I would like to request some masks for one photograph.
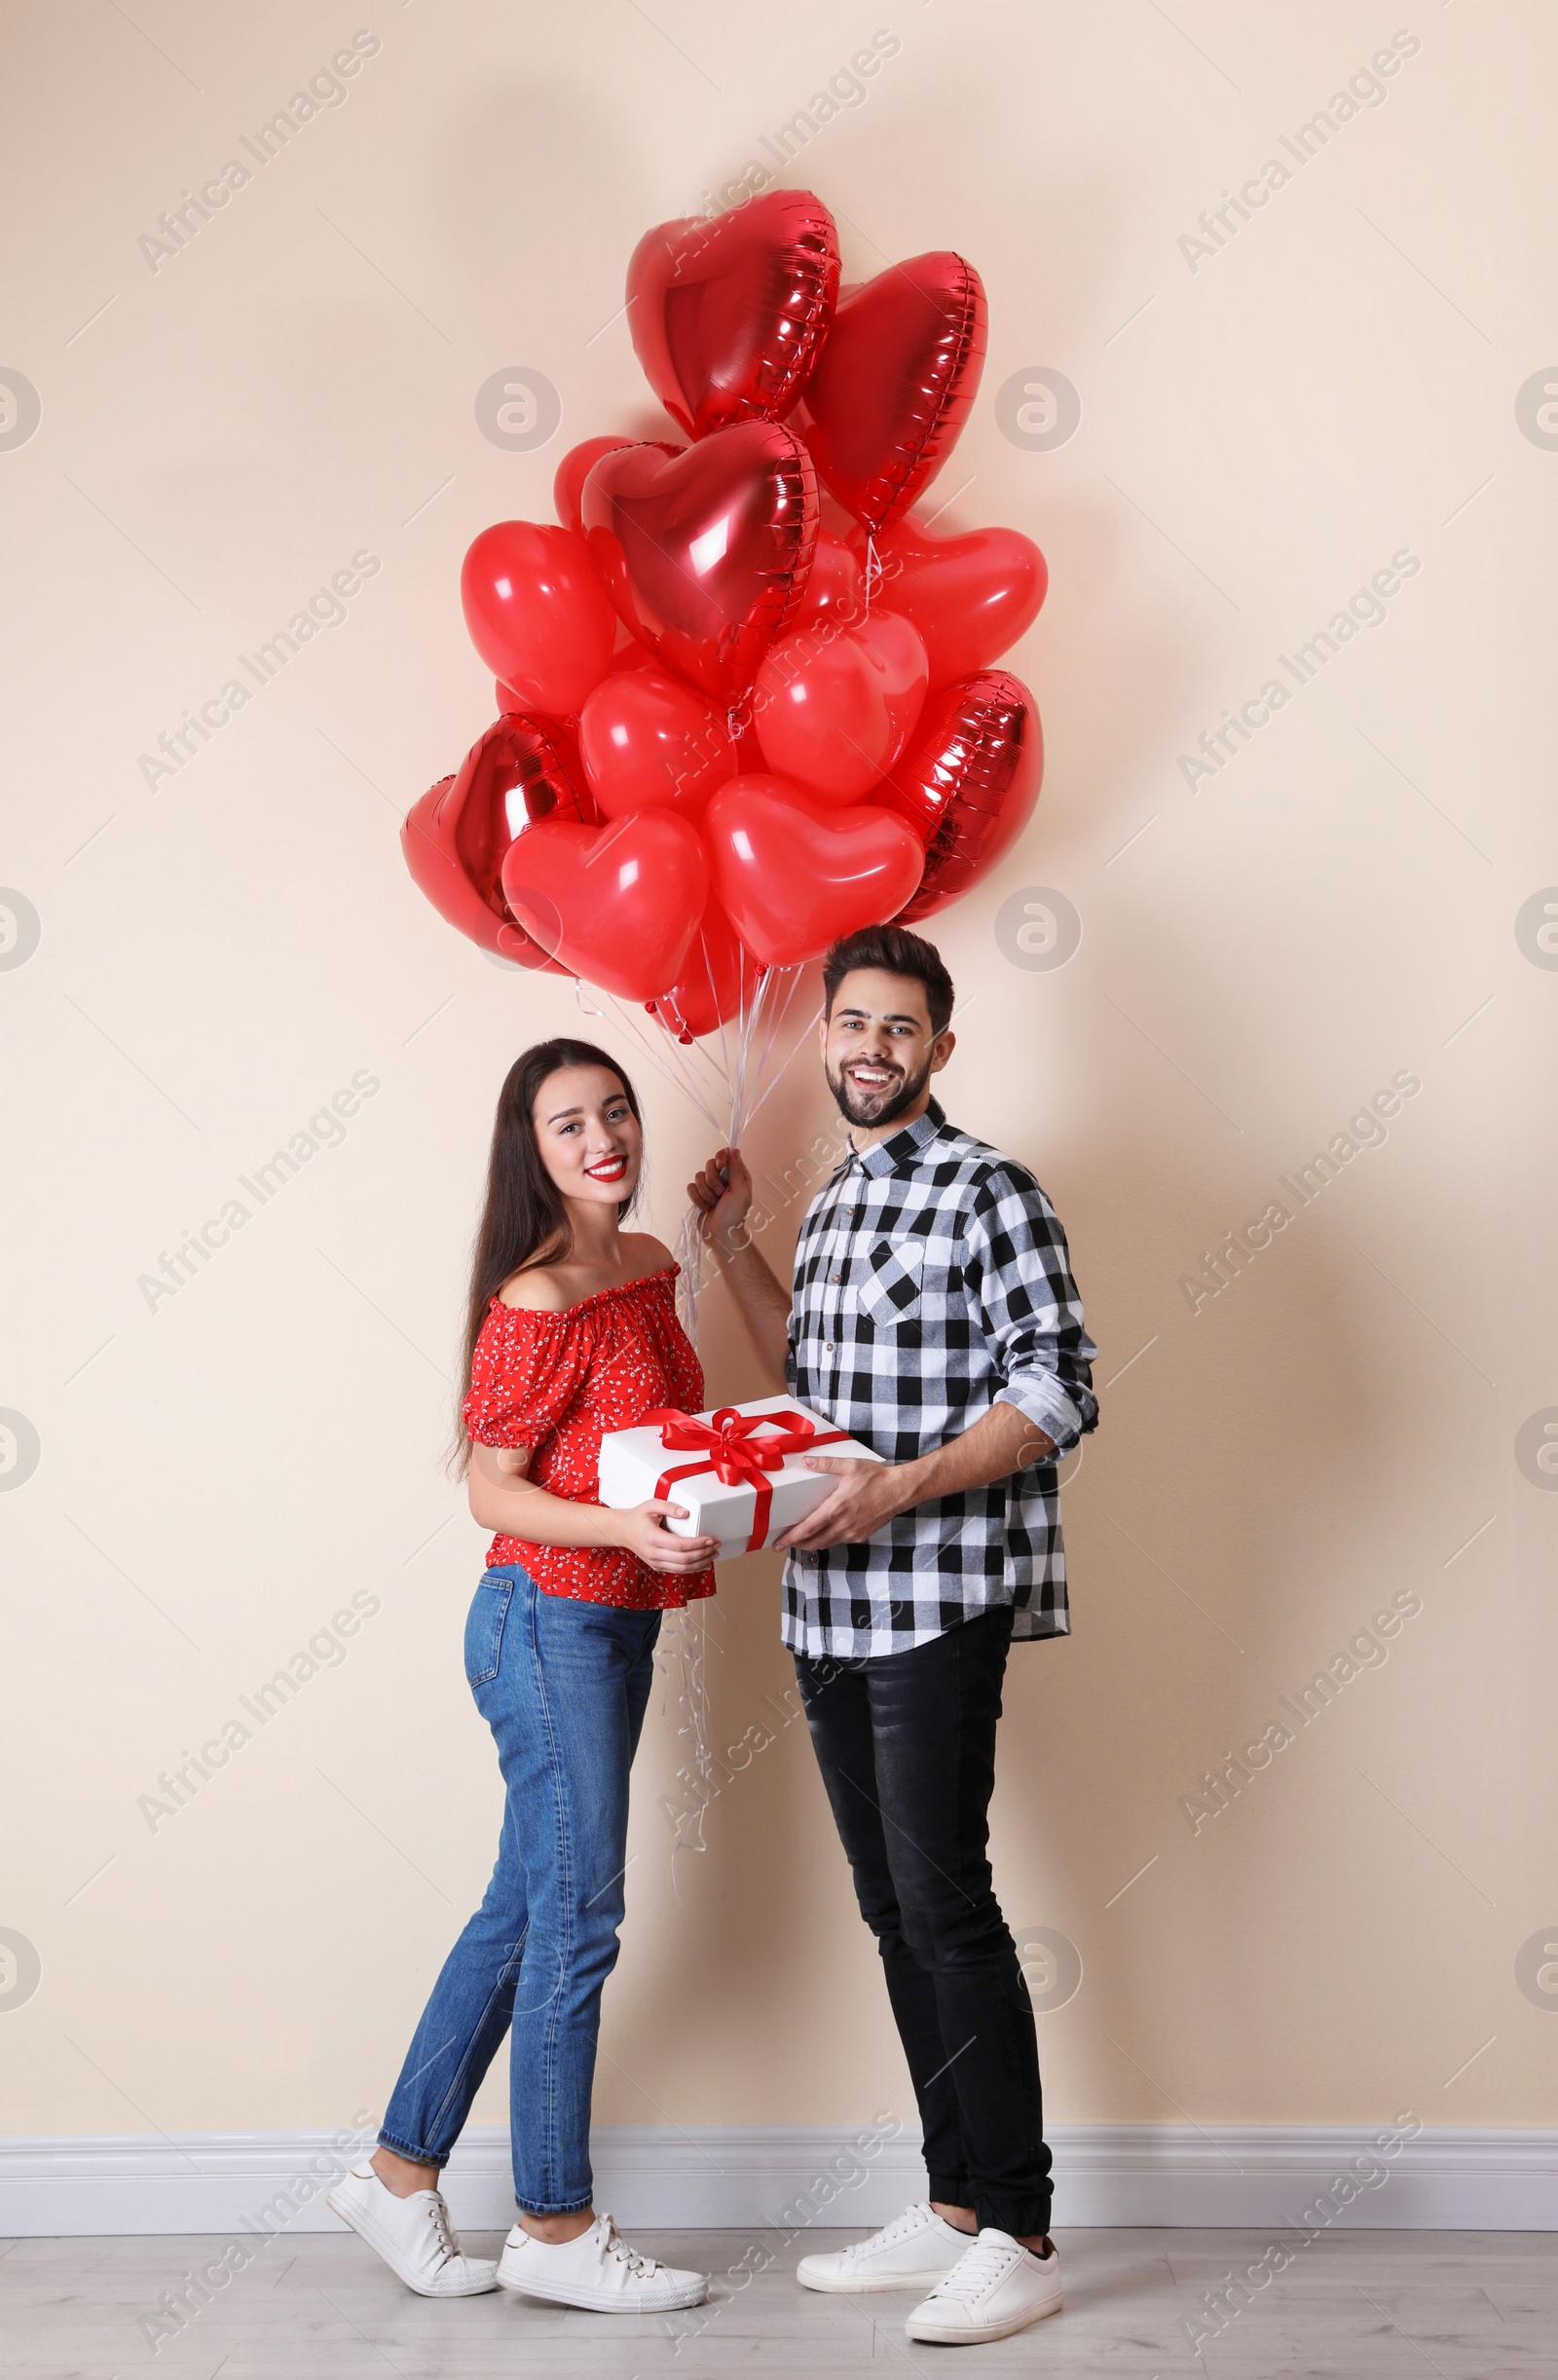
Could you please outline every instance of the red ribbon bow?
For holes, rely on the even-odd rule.
[[[712,1469],[725,1486],[751,1484],[755,1492],[754,1524],[747,1550],[760,1549],[766,1540],[771,1509],[771,1489],[763,1473],[780,1469],[790,1455],[848,1439],[847,1431],[819,1432],[809,1416],[794,1410],[750,1415],[729,1407],[718,1409],[708,1420],[674,1409],[656,1409],[644,1416],[645,1425],[660,1425],[662,1445],[671,1450],[698,1450],[700,1459],[666,1470],[655,1483],[655,1499],[665,1499],[674,1481]]]

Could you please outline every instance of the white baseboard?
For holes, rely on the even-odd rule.
[[[1055,2126],[1056,2227],[1277,2227],[1558,2230],[1558,2131],[1425,2129],[1387,2161],[1372,2153],[1380,2127],[1077,2125]],[[334,2175],[366,2151],[336,2133],[294,2133],[0,2138],[0,2237],[38,2236],[291,2234],[338,2229],[322,2195]],[[912,2129],[882,2137],[866,2126],[600,2127],[591,2142],[599,2204],[639,2229],[873,2227],[924,2191],[925,2177]],[[503,2228],[514,2220],[506,2132],[489,2126],[467,2130],[450,2168],[446,2189],[457,2223],[477,2231]],[[1327,2215],[1317,2195],[1349,2173],[1356,2195]]]

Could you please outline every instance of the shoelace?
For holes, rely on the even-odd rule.
[[[927,2204],[920,2204],[911,2207],[866,2241],[857,2244],[845,2252],[850,2255],[861,2255],[868,2250],[873,2251],[891,2245],[898,2240],[922,2227],[924,2216],[931,2212]]]
[[[454,2260],[460,2253],[459,2241],[451,2226],[447,2206],[440,2193],[433,2193],[428,2211],[429,2218],[434,2225],[442,2253],[441,2262]]]
[[[1013,2250],[994,2242],[976,2240],[947,2276],[937,2285],[932,2294],[970,2303],[1002,2276],[1014,2263]]]
[[[631,2250],[618,2234],[611,2214],[603,2212],[599,2217],[602,2253],[611,2255],[625,2264],[634,2278],[641,2281],[649,2279],[658,2267],[654,2257]]]

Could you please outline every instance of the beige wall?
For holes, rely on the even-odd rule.
[[[961,489],[943,525],[1014,522],[1045,545],[1054,592],[1015,661],[1040,695],[1052,758],[1040,814],[999,875],[939,924],[967,1010],[947,1097],[955,1118],[1034,1165],[1065,1217],[1109,1387],[1066,1504],[1077,1632],[1014,1655],[994,1825],[1000,1890],[1015,1926],[1065,1935],[1085,1976],[1042,2032],[1052,2109],[1066,2118],[1554,2123],[1558,2026],[1518,1982],[1521,1946],[1558,1921],[1551,1853],[1554,1500],[1516,1464],[1517,1432],[1555,1399],[1549,1208],[1554,977],[1516,942],[1521,906],[1558,877],[1547,723],[1556,455],[1521,431],[1516,393],[1553,356],[1550,10],[1313,5],[819,7],[384,5],[351,90],[155,273],[136,243],[352,34],[351,15],[145,0],[135,17],[75,6],[9,12],[6,365],[42,392],[42,426],[0,457],[8,542],[5,879],[41,921],[36,953],[4,972],[5,1406],[39,1432],[37,1472],[0,1499],[9,1841],[0,1922],[38,1951],[43,1982],[0,2022],[7,2125],[36,2134],[334,2125],[386,2095],[426,1987],[488,1871],[500,1798],[458,1643],[482,1543],[439,1468],[467,1236],[495,1088],[517,1047],[575,1019],[573,991],[500,970],[443,927],[402,872],[397,819],[492,715],[457,604],[462,550],[494,518],[547,515],[553,465],[575,437],[657,424],[615,309],[633,242],[741,166],[881,25],[902,48],[796,167],[837,212],[849,270],[956,244],[989,286],[985,389],[933,504]],[[706,1853],[669,1860],[677,1705],[669,1665],[641,1755],[625,1955],[609,1996],[599,2113],[628,2122],[841,2119],[908,2103],[907,2083],[807,1748],[792,1726],[712,1806]],[[148,790],[136,761],[362,548],[382,567],[317,639],[179,772]],[[380,1605],[331,1667],[155,1834],[136,1804],[356,1591]],[[1179,1282],[1401,1069],[1422,1089],[1233,1285],[1193,1312]],[[1388,1652],[1197,1834],[1179,1801],[1396,1595],[1421,1603]],[[362,1068],[379,1084],[345,1133],[153,1313],[136,1281]],[[771,1560],[733,1566],[709,1626],[716,1735],[733,1741],[786,1685]],[[1228,765],[1189,786],[1178,760],[1404,547],[1421,567]],[[1195,271],[1178,242],[1403,27],[1418,46],[1384,91]],[[538,368],[562,392],[563,430],[538,452],[502,452],[477,429],[475,390],[504,365]],[[1064,373],[1084,402],[1076,435],[1037,452],[1002,434],[995,395],[1024,369]],[[1053,971],[1016,965],[995,933],[1004,901],[1051,887],[1082,916],[1081,949]],[[649,1075],[653,1224],[669,1237],[705,1127]],[[754,1155],[777,1171],[828,1118],[804,1058],[760,1121]],[[719,1296],[705,1321],[712,1388],[734,1395],[751,1379]]]

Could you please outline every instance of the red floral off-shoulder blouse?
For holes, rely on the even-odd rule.
[[[705,1393],[701,1364],[675,1313],[675,1282],[680,1269],[674,1263],[655,1274],[596,1293],[558,1313],[513,1308],[493,1296],[473,1353],[471,1389],[462,1409],[467,1432],[482,1445],[532,1448],[528,1478],[556,1496],[598,1505],[598,1449],[606,1432],[637,1426],[648,1412],[664,1405],[698,1412]],[[654,1572],[624,1548],[541,1546],[500,1533],[488,1547],[488,1566],[520,1563],[545,1593],[642,1609],[678,1607],[716,1592],[714,1570],[677,1576]]]

